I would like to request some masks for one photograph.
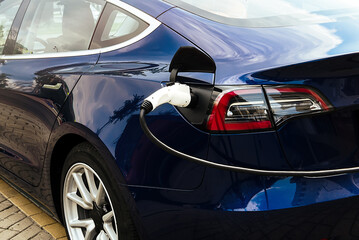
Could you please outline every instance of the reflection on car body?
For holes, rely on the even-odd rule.
[[[186,154],[218,163],[251,168],[278,170],[307,170],[330,169],[358,166],[358,101],[359,97],[358,30],[359,3],[355,0],[337,1],[298,1],[276,0],[266,4],[262,1],[123,0],[0,0],[0,176],[19,187],[39,205],[65,225],[69,239],[357,239],[358,174],[316,178],[294,177],[267,177],[208,168],[173,156],[156,147],[144,134],[138,121],[140,105],[145,98],[170,81],[170,64],[179,48],[190,47],[214,61],[216,72],[179,72],[178,81],[189,85],[199,97],[196,107],[185,109],[164,105],[147,115],[149,129],[164,143]]]

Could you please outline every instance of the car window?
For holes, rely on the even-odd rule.
[[[102,17],[100,21],[94,37],[93,43],[91,45],[91,49],[101,48],[110,46],[118,44],[126,41],[138,35],[146,29],[149,25],[145,22],[139,18],[128,12],[112,4],[108,4],[105,9]]]
[[[105,4],[105,0],[32,0],[26,13],[17,38],[14,54],[31,54],[52,53],[73,51],[86,50],[88,49],[95,27]]]
[[[109,16],[109,20],[105,27],[105,32],[104,30],[100,40],[104,41],[115,38],[124,36],[125,35],[130,34],[136,31],[136,30],[139,26],[139,22],[135,19],[123,13],[117,9],[113,10]]]
[[[0,54],[2,54],[5,44],[8,35],[13,21],[19,8],[21,4],[22,0],[0,0]]]

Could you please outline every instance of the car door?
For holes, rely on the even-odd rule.
[[[32,185],[37,185],[41,178],[41,174],[47,143],[54,123],[61,120],[57,118],[58,113],[71,91],[82,74],[94,65],[98,59],[99,51],[95,50],[89,51],[89,45],[96,25],[106,1],[91,1],[81,0],[77,1],[43,0],[24,0],[9,32],[6,42],[0,36],[0,48],[3,44],[3,54],[0,58],[0,76],[1,80],[0,89],[0,165]],[[22,1],[5,0],[0,2],[0,11],[10,12],[1,7],[8,2],[18,3]],[[5,30],[9,28],[8,24],[1,27]],[[0,19],[4,16],[1,12]]]

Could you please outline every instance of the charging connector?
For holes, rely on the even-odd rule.
[[[160,89],[145,99],[143,104],[142,104],[141,108],[145,108],[146,114],[152,111],[162,104],[168,103],[175,106],[180,107],[186,107],[190,105],[191,103],[191,91],[189,86],[184,84],[176,83],[173,84]]]

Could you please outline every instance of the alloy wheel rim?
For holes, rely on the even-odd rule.
[[[64,213],[67,229],[71,239],[86,240],[118,240],[117,224],[114,209],[108,192],[102,181],[94,170],[89,166],[83,163],[77,163],[70,168],[65,177],[63,195]]]

